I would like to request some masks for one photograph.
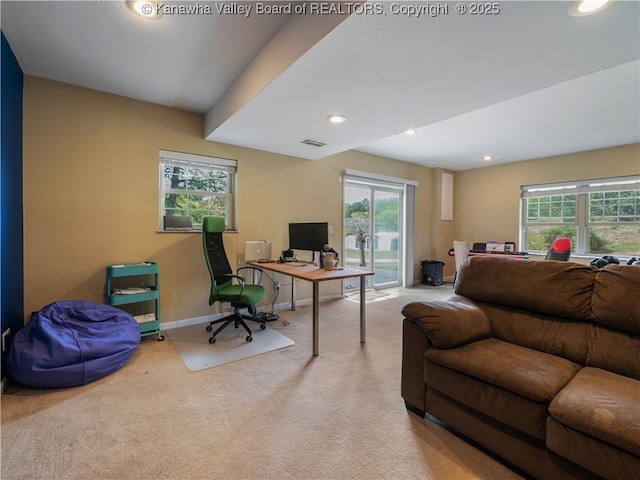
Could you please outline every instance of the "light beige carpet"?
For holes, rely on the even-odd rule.
[[[373,301],[377,301],[383,299],[389,295],[388,291],[384,289],[382,290],[366,289],[365,294],[365,301],[368,302]],[[350,300],[360,302],[360,293],[359,288],[355,290],[351,290],[345,293],[345,298]]]
[[[262,331],[257,324],[253,324],[249,327],[252,331],[252,342],[246,342],[247,333],[242,327],[236,328],[231,324],[217,334],[215,344],[209,344],[210,333],[205,330],[207,324],[199,324],[164,331],[169,338],[189,370],[195,371],[220,365],[256,355],[262,354],[293,345],[295,342],[284,335],[268,327]]]
[[[360,345],[358,322],[359,303],[343,299],[323,301],[320,306],[320,356],[312,357],[311,306],[299,306],[295,312],[279,312],[282,319],[290,323],[272,322],[269,326],[297,342],[289,347],[195,372],[187,370],[170,337],[161,343],[152,338],[144,340],[130,362],[118,372],[83,387],[47,391],[9,387],[10,393],[2,396],[2,441],[0,477],[4,480],[63,479],[91,480],[156,479],[374,480],[383,479],[519,479],[518,475],[434,422],[407,412],[400,394],[402,307],[411,300],[441,299],[451,295],[451,287],[396,289],[385,299],[367,304],[367,344]]]

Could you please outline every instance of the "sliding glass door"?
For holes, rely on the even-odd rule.
[[[374,281],[374,287],[379,288],[399,285],[401,280],[401,233],[400,222],[401,218],[402,192],[377,188],[372,190],[373,200],[373,213],[372,217],[373,233],[373,243],[371,251],[371,263],[375,272]]]
[[[345,181],[344,210],[344,244],[345,266],[371,269],[376,274],[372,277],[367,277],[368,287],[383,288],[401,285],[402,275],[402,226],[403,186],[377,181],[346,177]],[[357,288],[360,284],[353,280],[346,288]]]

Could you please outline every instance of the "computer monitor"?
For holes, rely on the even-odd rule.
[[[328,222],[307,222],[303,223],[289,223],[289,248],[295,250],[302,250],[306,251],[319,252],[323,251],[324,245],[329,243],[328,234]]]

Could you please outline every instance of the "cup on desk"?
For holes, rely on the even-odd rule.
[[[324,252],[324,266],[325,270],[329,271],[334,270],[335,258],[334,254],[330,252],[326,252],[325,254]]]

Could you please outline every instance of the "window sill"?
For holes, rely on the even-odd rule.
[[[202,229],[200,228],[198,229],[182,229],[168,230],[158,229],[156,232],[160,234],[190,234],[194,233],[198,234],[202,233]],[[238,233],[238,230],[225,230],[224,234],[225,233]]]

